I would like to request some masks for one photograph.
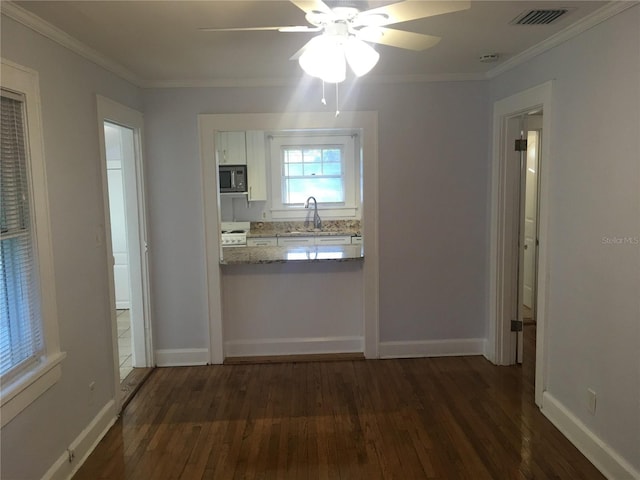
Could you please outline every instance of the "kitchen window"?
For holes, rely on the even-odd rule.
[[[306,132],[297,134],[269,134],[271,162],[272,219],[297,219],[304,218],[308,212],[303,205],[309,196],[315,197],[324,216],[332,218],[359,218],[360,206],[356,200],[359,196],[359,174],[358,137],[355,133],[335,132]]]
[[[2,427],[57,381],[61,374],[60,363],[64,356],[59,350],[53,269],[49,231],[49,221],[39,107],[37,73],[3,60],[2,65],[3,72],[0,109],[0,296],[0,392]]]

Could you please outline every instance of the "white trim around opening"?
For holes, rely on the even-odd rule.
[[[219,230],[219,210],[216,178],[215,131],[281,130],[362,128],[363,187],[363,199],[362,224],[366,239],[364,243],[365,259],[363,266],[364,310],[364,354],[366,358],[377,358],[379,345],[378,319],[379,315],[378,300],[379,276],[378,243],[378,156],[377,132],[378,124],[377,112],[341,112],[339,118],[332,114],[318,113],[251,114],[230,114],[226,115],[204,114],[199,115],[200,150],[202,165],[205,234],[209,327],[209,344],[211,363],[222,364],[225,355],[222,313]]]
[[[114,354],[114,372],[116,412],[120,410],[120,389],[118,345],[114,275],[112,265],[113,261],[107,176],[107,165],[104,126],[105,121],[133,130],[134,150],[134,163],[127,166],[128,172],[125,186],[133,199],[127,213],[127,240],[130,245],[136,245],[136,248],[129,247],[129,262],[131,274],[131,299],[132,317],[136,317],[132,322],[132,350],[137,351],[135,367],[150,367],[154,365],[154,353],[152,339],[150,285],[148,254],[147,221],[145,198],[143,147],[143,114],[107,98],[97,95],[97,114],[99,137],[104,208],[104,227],[108,269],[109,298],[111,307],[112,338]]]
[[[505,194],[505,163],[506,125],[509,118],[542,108],[543,112],[543,136],[541,157],[544,163],[540,171],[539,224],[539,248],[536,309],[537,315],[535,393],[535,403],[541,407],[547,374],[546,343],[547,300],[548,254],[549,182],[552,159],[550,154],[552,81],[543,84],[495,102],[493,116],[493,136],[491,201],[489,295],[489,344],[487,350],[489,360],[498,365],[510,365],[516,362],[512,343],[516,341],[514,333],[510,331],[510,318],[505,314],[504,303],[509,301],[507,290],[510,286],[504,279],[509,277],[506,271],[504,258],[506,250],[503,238],[509,215]]]

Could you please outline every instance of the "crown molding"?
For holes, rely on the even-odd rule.
[[[375,84],[397,84],[420,83],[443,82],[455,82],[478,81],[486,80],[484,73],[444,73],[440,74],[425,74],[403,75],[385,75],[377,76],[375,75],[358,79],[359,82]]]
[[[294,87],[304,82],[311,82],[320,81],[309,76],[304,75],[294,78],[236,78],[208,80],[190,79],[159,81],[146,82],[143,88],[245,88],[268,87]],[[466,81],[486,81],[485,73],[475,73],[473,74],[436,74],[414,75],[383,75],[379,76],[371,75],[356,79],[347,80],[339,85],[366,84],[397,84]]]
[[[0,12],[3,14],[66,48],[131,83],[139,87],[145,86],[146,82],[141,79],[128,69],[117,62],[93,49],[70,35],[34,14],[10,1],[0,1]]]
[[[617,0],[609,3],[561,31],[553,35],[547,39],[512,57],[484,74],[486,79],[491,79],[526,62],[543,53],[571,39],[593,27],[618,14],[629,8],[638,5],[640,2],[633,0]]]
[[[231,78],[209,79],[180,79],[170,80],[150,81],[145,84],[143,88],[241,88],[264,87],[276,87],[295,86],[304,81],[304,77],[294,78],[278,77],[276,78]]]

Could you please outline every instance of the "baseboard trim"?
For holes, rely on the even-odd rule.
[[[346,361],[358,361],[365,360],[364,354],[360,352],[356,353],[341,353],[319,354],[286,355],[264,356],[234,357],[226,357],[224,360],[224,365],[268,364],[291,363],[331,362]]]
[[[640,479],[640,473],[607,444],[596,435],[549,392],[544,392],[541,411],[578,449],[585,457],[609,479],[621,479],[636,480]]]
[[[473,339],[458,339],[415,341],[397,341],[381,342],[379,345],[379,358],[406,358],[427,357],[450,356],[483,355],[485,348],[485,340],[481,338],[475,338]]]
[[[160,367],[187,366],[192,366],[205,365],[210,363],[210,355],[208,349],[166,349],[164,350],[156,350],[155,355],[156,365]]]
[[[362,353],[364,346],[364,338],[360,336],[350,336],[348,337],[320,337],[247,340],[240,340],[228,341],[224,343],[225,357],[279,356],[284,355],[298,355],[344,353]]]
[[[117,417],[115,410],[115,404],[114,400],[110,400],[100,411],[89,424],[70,445],[68,449],[74,451],[74,460],[69,462],[69,451],[65,450],[58,459],[43,476],[41,480],[67,480],[71,479],[115,422]]]

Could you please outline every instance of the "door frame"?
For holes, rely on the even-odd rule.
[[[546,388],[546,383],[548,365],[546,352],[547,308],[549,260],[548,254],[549,182],[551,166],[550,141],[552,106],[552,80],[495,102],[493,112],[493,133],[491,199],[489,291],[489,329],[487,359],[498,365],[512,365],[516,363],[515,349],[516,333],[510,331],[510,320],[507,307],[514,302],[508,281],[511,266],[506,245],[506,229],[512,220],[512,209],[507,208],[505,160],[508,146],[506,139],[506,126],[509,119],[527,112],[542,108],[543,112],[543,133],[540,157],[542,161],[539,167],[539,190],[538,205],[540,242],[538,252],[538,266],[536,311],[537,315],[535,390],[535,401],[538,406],[542,406],[542,395]]]
[[[100,152],[100,174],[102,186],[104,213],[104,235],[106,246],[109,306],[111,319],[112,343],[114,355],[114,377],[116,410],[120,410],[120,388],[117,327],[113,262],[113,254],[110,219],[105,136],[104,125],[105,121],[125,127],[133,130],[135,162],[135,191],[137,207],[137,234],[139,249],[129,248],[130,271],[136,274],[136,280],[131,282],[131,302],[138,302],[138,310],[142,316],[142,325],[131,325],[138,332],[137,349],[144,351],[144,367],[150,367],[155,364],[153,345],[149,264],[148,253],[148,228],[145,195],[144,159],[143,154],[143,114],[100,95],[97,95],[97,112]],[[139,290],[134,283],[140,284]]]

